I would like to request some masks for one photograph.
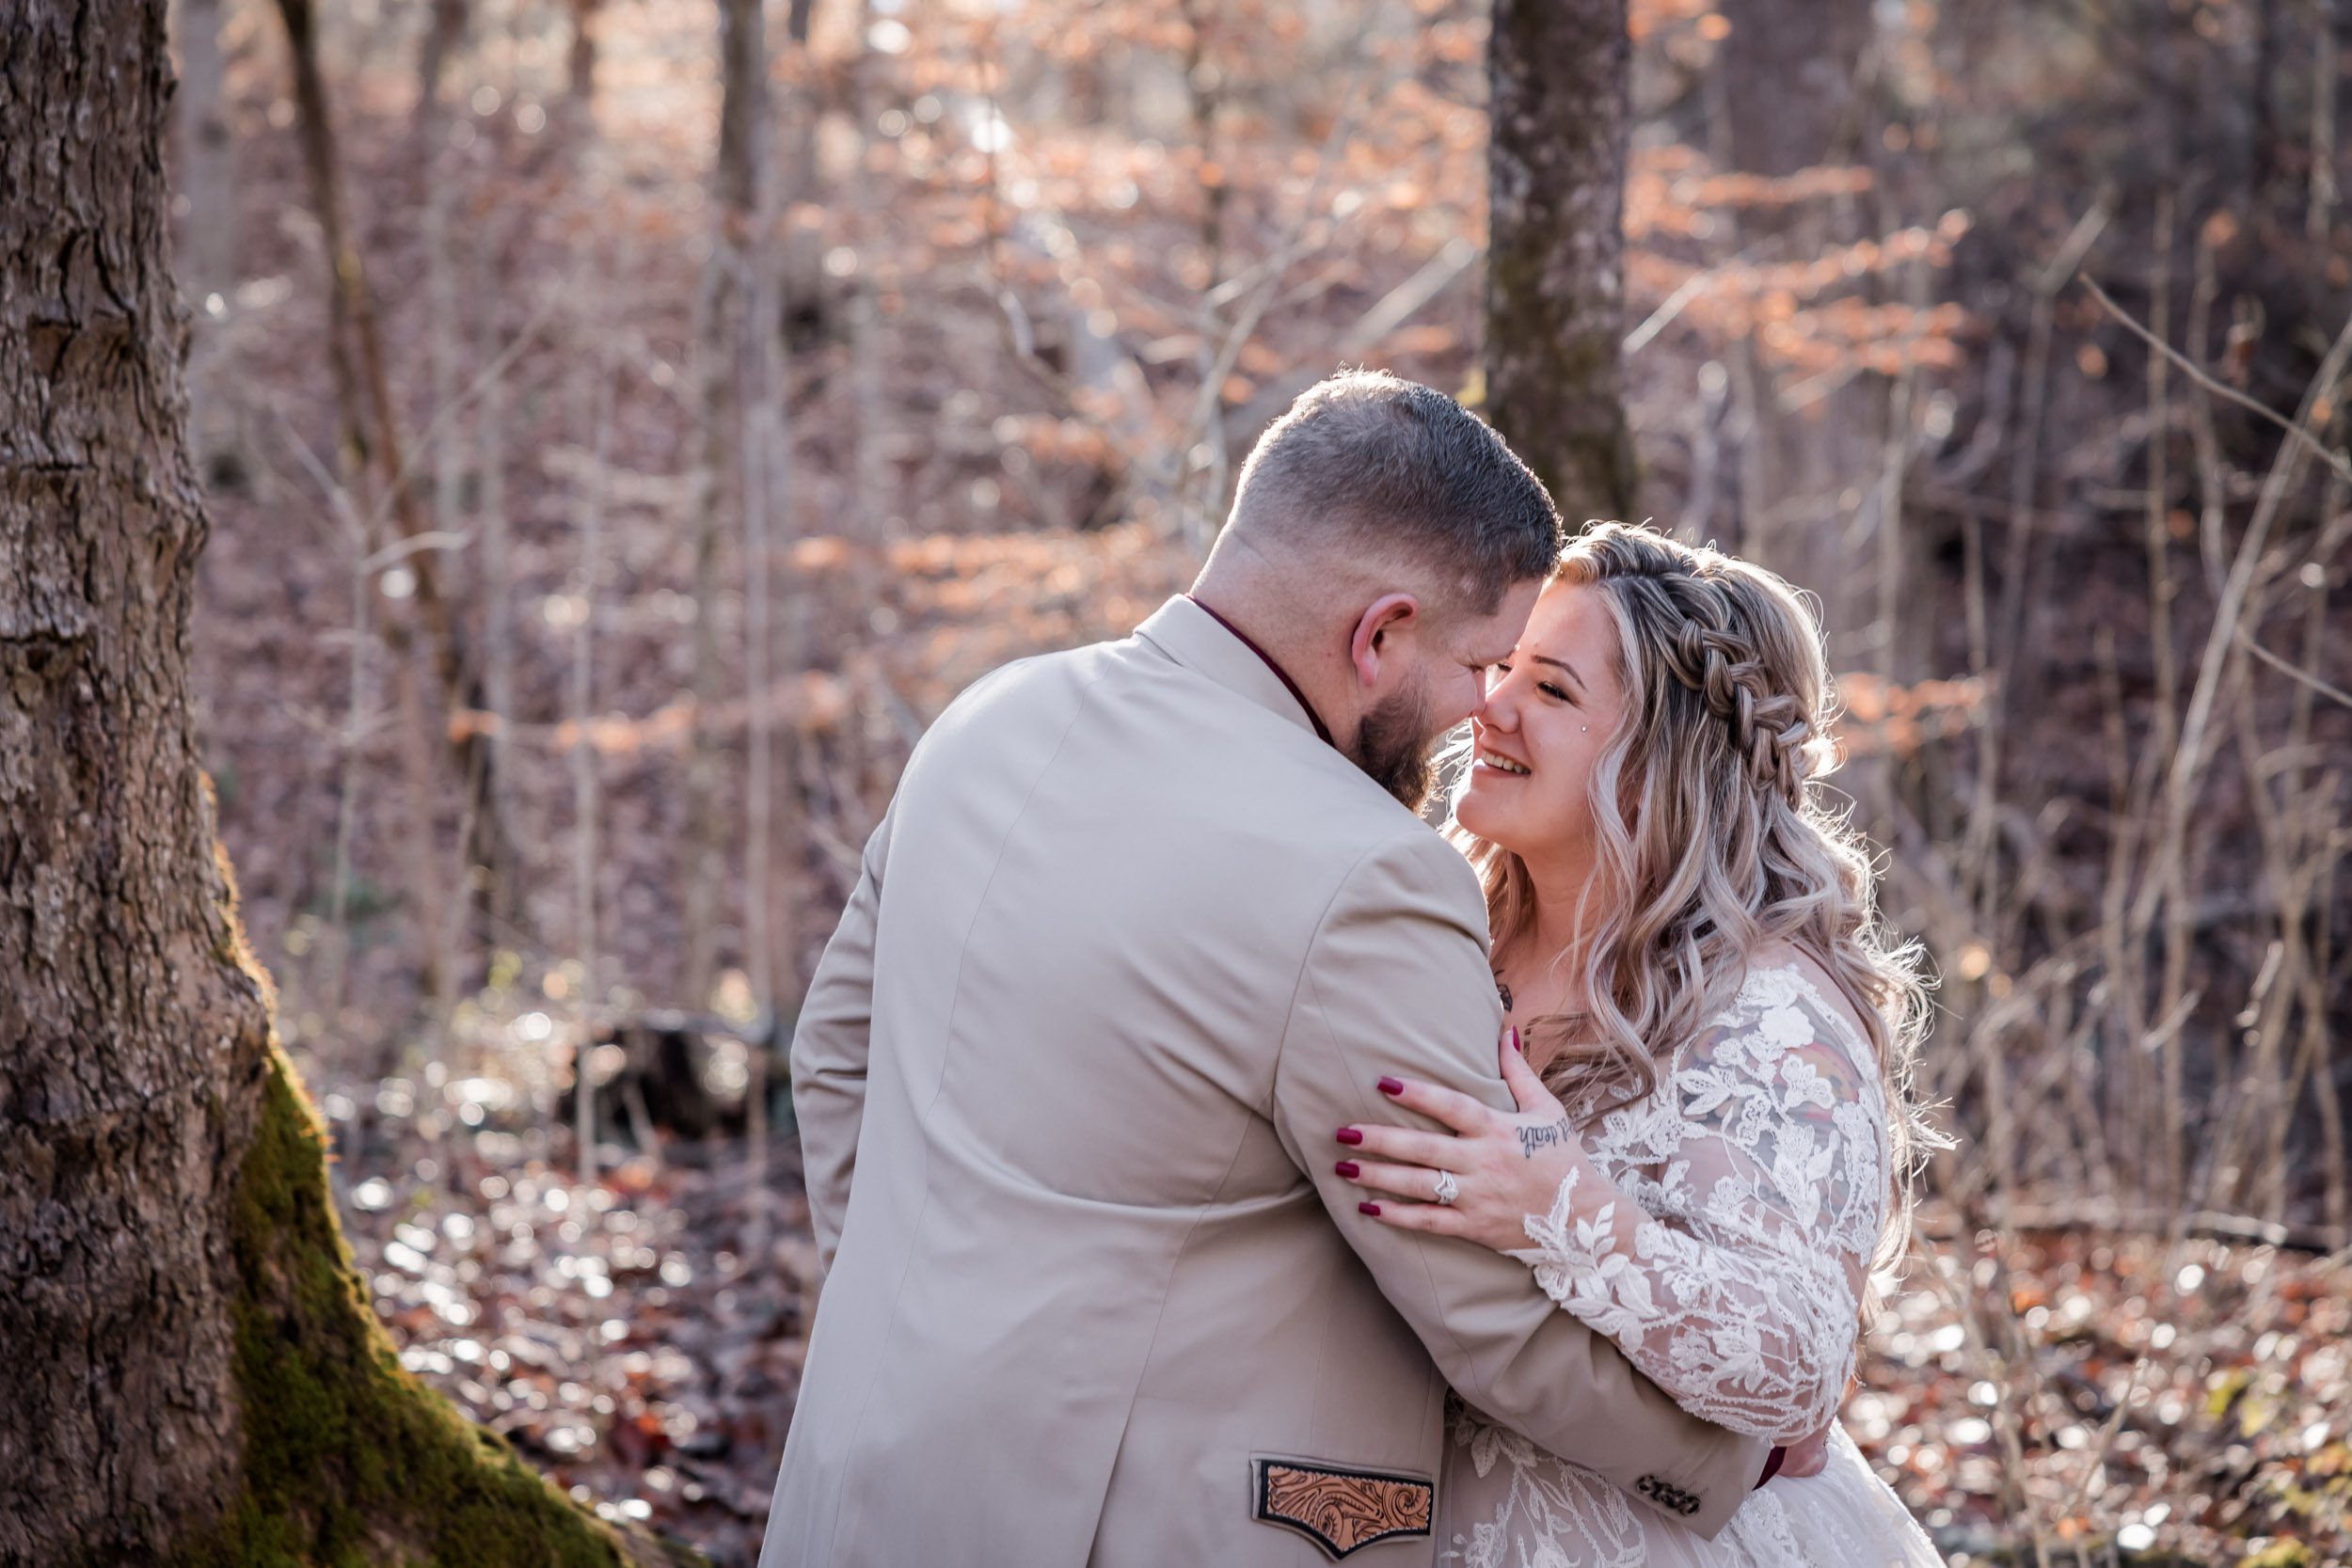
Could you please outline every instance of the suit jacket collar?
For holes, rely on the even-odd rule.
[[[1136,633],[1176,661],[1295,724],[1311,735],[1320,731],[1314,716],[1263,656],[1186,594],[1175,594],[1136,628]]]

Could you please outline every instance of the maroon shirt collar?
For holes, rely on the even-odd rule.
[[[1319,738],[1327,744],[1335,744],[1331,734],[1302,689],[1286,671],[1254,641],[1214,609],[1187,592],[1184,596],[1208,614],[1253,653],[1267,666],[1304,710]]]

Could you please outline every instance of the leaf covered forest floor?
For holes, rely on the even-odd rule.
[[[668,1141],[651,1154],[608,1144],[604,1180],[585,1187],[572,1177],[571,1139],[547,1095],[568,1054],[560,1022],[528,1011],[496,1027],[478,1018],[427,1080],[310,1081],[337,1134],[336,1189],[358,1263],[407,1365],[580,1499],[688,1540],[723,1568],[754,1564],[805,1349],[814,1253],[789,1135],[777,1140],[769,1242],[755,1239],[743,1145]],[[1952,1562],[2322,1565],[2352,1559],[2352,1266],[2281,1248],[2201,1240],[2119,1239],[2073,1228],[1961,1234],[1932,1202],[1923,1206],[1915,1259],[1872,1327],[1844,1422]]]

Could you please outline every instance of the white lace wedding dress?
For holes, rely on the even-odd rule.
[[[1645,1212],[1629,1255],[1603,1212],[1584,1216],[1572,1207],[1573,1174],[1548,1218],[1528,1223],[1534,1246],[1518,1253],[1555,1301],[1621,1346],[1635,1365],[1687,1410],[1720,1426],[1789,1445],[1820,1429],[1836,1412],[1854,1363],[1859,1294],[1886,1202],[1887,1107],[1867,1043],[1797,966],[1752,970],[1730,1006],[1668,1065],[1653,1096],[1608,1113],[1587,1141],[1596,1165]],[[1436,1524],[1439,1563],[1484,1568],[1941,1568],[1934,1547],[1841,1429],[1833,1429],[1825,1471],[1813,1478],[1778,1477],[1752,1494],[1712,1542],[1456,1403]]]

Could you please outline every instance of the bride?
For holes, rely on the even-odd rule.
[[[1502,1052],[1518,1116],[1427,1085],[1385,1079],[1383,1091],[1452,1132],[1367,1126],[1339,1172],[1368,1190],[1364,1212],[1391,1227],[1466,1237],[1526,1261],[1553,1300],[1621,1346],[1635,1366],[1694,1416],[1789,1447],[1828,1431],[1820,1474],[1775,1476],[1709,1541],[1609,1485],[1467,1409],[1456,1410],[1438,1501],[1439,1560],[1470,1568],[1701,1568],[1938,1564],[1933,1547],[1834,1419],[1850,1378],[1870,1270],[1900,1250],[1913,1151],[1931,1138],[1907,1099],[1908,1067],[1926,1013],[1914,946],[1891,947],[1877,922],[1865,847],[1821,800],[1830,691],[1819,624],[1786,582],[1763,569],[1638,526],[1594,525],[1566,549],[1509,662],[1496,666],[1451,832],[1482,874],[1513,1050]]]

